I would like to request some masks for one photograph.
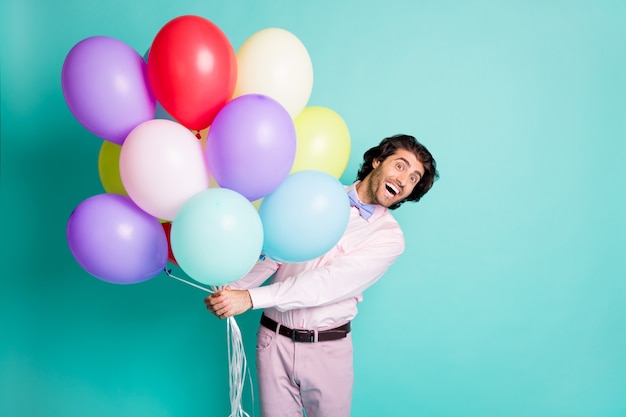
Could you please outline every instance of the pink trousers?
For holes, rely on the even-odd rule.
[[[306,417],[349,417],[352,399],[353,377],[353,351],[351,333],[345,339],[310,343],[295,342],[288,338],[260,325],[257,335],[257,375],[259,388],[261,417],[292,417],[303,416],[303,408],[306,412]]]

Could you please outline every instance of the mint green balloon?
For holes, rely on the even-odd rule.
[[[183,271],[193,279],[205,285],[222,286],[235,281],[249,272],[259,258],[263,242],[263,227],[259,216],[253,205],[242,195],[230,189],[213,188],[205,190],[188,199],[178,211],[172,224],[170,240],[174,257]]]

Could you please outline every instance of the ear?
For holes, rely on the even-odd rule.
[[[378,159],[374,159],[372,163],[372,166],[374,169],[378,167],[376,166],[379,166],[381,161]]]

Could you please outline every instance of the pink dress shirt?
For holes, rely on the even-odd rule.
[[[336,327],[353,319],[357,313],[357,303],[363,301],[362,293],[379,279],[403,252],[405,247],[403,234],[397,222],[385,207],[377,205],[374,213],[367,221],[361,217],[357,208],[351,207],[350,216],[346,231],[337,244],[327,253],[316,259],[301,263],[279,263],[268,258],[259,261],[246,276],[230,285],[234,289],[248,289],[253,303],[253,309],[264,309],[267,316],[280,323],[292,328],[323,330]],[[272,277],[268,285],[260,286],[270,277]],[[356,184],[345,188],[349,192]]]

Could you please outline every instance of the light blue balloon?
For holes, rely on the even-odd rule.
[[[308,170],[296,172],[290,175],[279,185],[277,189],[264,198],[259,210],[259,215],[263,224],[264,236],[263,250],[266,255],[278,261],[294,263],[312,260],[324,254],[334,247],[343,234],[348,224],[350,207],[347,193],[343,185],[333,176],[322,171]]]
[[[261,252],[263,240],[263,227],[259,216],[253,205],[244,197],[235,191],[227,189],[214,188],[205,190],[191,197],[178,211],[172,225],[170,239],[173,254],[181,269],[194,280],[207,285],[220,286],[233,282],[242,277],[253,267]]]

